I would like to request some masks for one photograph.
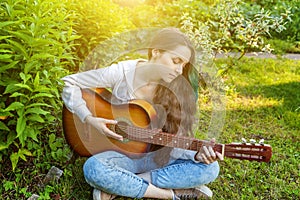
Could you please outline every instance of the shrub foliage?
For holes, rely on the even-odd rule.
[[[1,92],[0,101],[0,115],[2,119],[0,122],[0,156],[9,154],[13,169],[15,169],[20,158],[26,161],[26,156],[31,156],[36,154],[36,150],[41,147],[33,145],[44,138],[50,133],[56,133],[59,128],[62,103],[60,99],[60,91],[61,85],[59,80],[66,72],[65,68],[72,65],[74,57],[72,53],[73,42],[76,37],[73,33],[72,26],[72,21],[69,20],[71,14],[65,12],[65,4],[58,0],[29,0],[25,1],[5,0],[0,3],[0,67],[0,88]]]
[[[79,36],[80,34],[80,38],[76,39],[77,46],[75,47],[75,51],[78,56],[81,60],[85,59],[92,50],[102,41],[107,39],[111,37],[115,34],[134,28],[128,17],[128,11],[113,3],[109,0],[90,0],[86,1],[70,0],[66,0],[68,3],[68,10],[73,13],[74,21],[74,29]]]

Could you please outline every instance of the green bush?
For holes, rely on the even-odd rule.
[[[272,52],[279,55],[287,53],[300,53],[300,47],[297,47],[294,42],[290,41],[283,40],[277,39],[268,39],[267,42],[272,46],[270,47],[274,50]]]
[[[285,40],[300,41],[300,1],[298,0],[263,0],[259,1],[248,0],[244,1],[247,2],[249,6],[246,8],[250,11],[251,10],[258,10],[262,8],[272,11],[274,16],[279,16],[288,8],[291,14],[290,16],[284,16],[282,17],[290,18],[288,23],[285,25],[286,29],[286,30],[280,33],[279,33],[272,31],[271,34],[273,37],[278,39]]]
[[[165,8],[164,6],[162,10],[162,5],[160,4],[156,6],[150,5],[142,4],[132,8],[132,11],[130,11],[130,19],[134,25],[135,26],[139,28],[150,27],[162,27],[171,26],[175,24],[169,21],[172,21],[172,17],[168,17],[165,15],[163,9]]]
[[[71,14],[66,12],[66,4],[60,0],[29,0],[25,1],[21,0],[3,0],[0,4],[0,89],[1,93],[0,100],[0,115],[2,119],[0,122],[0,160],[2,163],[3,156],[10,156],[12,167],[15,171],[19,159],[26,160],[28,156],[43,156],[41,146],[46,141],[49,134],[52,133],[56,136],[61,130],[61,114],[62,102],[60,98],[60,93],[61,85],[60,78],[66,74],[66,69],[74,64],[74,57],[71,50],[74,46],[74,39],[78,38],[76,37],[72,28],[73,24],[70,20]]]
[[[282,16],[278,17],[272,15],[271,11],[267,11],[263,9],[251,14],[249,18],[244,7],[246,4],[241,0],[219,0],[218,3],[212,6],[208,9],[209,17],[207,21],[202,21],[196,20],[192,16],[196,16],[198,12],[197,10],[192,10],[192,13],[186,13],[181,19],[181,28],[187,33],[201,53],[199,61],[200,65],[211,65],[210,61],[215,58],[216,53],[225,53],[228,57],[232,58],[232,63],[219,70],[218,74],[224,74],[235,65],[236,60],[241,59],[248,51],[256,51],[271,52],[270,44],[266,44],[265,37],[269,35],[271,31],[282,32],[285,28],[285,18]],[[239,52],[239,56],[231,56],[229,52]]]
[[[197,21],[207,21],[210,17],[209,11],[211,6],[215,5],[218,1],[209,0],[203,1],[179,0],[175,1],[169,0],[159,0],[157,1],[147,1],[143,4],[139,4],[131,8],[127,8],[130,15],[130,19],[135,26],[139,28],[150,27],[180,27],[180,19],[186,12]]]
[[[77,34],[82,36],[75,41],[80,45],[76,47],[75,51],[81,61],[102,41],[111,37],[115,34],[134,28],[128,17],[128,13],[125,8],[121,8],[118,4],[113,3],[109,0],[101,0],[103,1],[95,0],[82,1],[74,0],[66,0],[69,4],[68,8],[69,12],[71,12],[75,15],[73,19],[75,23],[74,28]]]

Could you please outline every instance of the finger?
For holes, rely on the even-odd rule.
[[[215,137],[214,139],[213,137],[210,141],[210,143],[213,147],[215,145],[216,141]]]
[[[204,153],[202,153],[201,156],[202,163],[203,162],[206,164],[210,164],[210,162],[207,157],[206,157]]]
[[[123,141],[123,136],[120,135],[112,131],[107,128],[105,129],[104,130],[104,134],[109,137],[122,141]]]
[[[217,157],[216,158],[216,154],[211,146],[210,148],[209,146],[208,150],[211,156],[211,158],[215,161]]]
[[[117,124],[118,122],[119,121],[113,120],[102,119],[104,120],[102,121],[106,124]]]
[[[206,146],[202,146],[204,147],[202,148],[205,154],[205,156],[207,159],[208,160],[211,162],[214,162],[214,160],[211,156],[210,152]]]
[[[222,161],[223,159],[224,161],[224,158],[222,154],[218,152],[216,152],[217,157]]]
[[[101,132],[105,135],[112,138],[122,141],[123,141],[123,136],[120,135],[116,133],[109,129],[106,125],[109,124],[113,124],[117,121],[113,120],[109,120],[103,119],[100,121],[102,121],[100,125],[101,126],[100,130],[102,130]]]

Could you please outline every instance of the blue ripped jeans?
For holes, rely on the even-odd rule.
[[[211,164],[196,163],[191,160],[184,160],[180,159],[174,160],[170,159],[169,164],[159,169],[153,159],[155,152],[149,153],[145,156],[137,159],[133,159],[114,151],[108,151],[90,157],[85,163],[83,167],[84,175],[87,182],[93,187],[106,192],[122,196],[134,198],[142,198],[147,190],[149,183],[135,174],[150,172],[151,176],[151,184],[152,184],[160,188],[170,188],[174,189],[183,188],[191,188],[211,182],[218,176],[219,170],[218,161]]]

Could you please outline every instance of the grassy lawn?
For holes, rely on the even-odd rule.
[[[214,192],[214,199],[299,199],[300,195],[299,183],[300,169],[300,101],[300,61],[264,59],[250,59],[244,58],[224,77],[225,83],[228,87],[226,109],[226,120],[222,132],[217,141],[222,143],[239,142],[242,138],[259,140],[264,137],[266,143],[272,145],[273,155],[270,163],[263,163],[226,159],[220,163],[221,169],[219,178],[214,182],[208,185]],[[22,163],[18,172],[4,173],[4,166],[1,170],[1,175],[5,181],[2,191],[2,199],[26,199],[34,193],[40,195],[41,199],[75,199],[86,200],[91,199],[92,188],[85,182],[82,172],[82,168],[85,158],[79,158],[72,162],[66,163],[55,163],[45,156],[44,158],[33,158],[26,163]],[[64,173],[60,179],[45,186],[41,185],[42,180],[52,164],[63,169]],[[227,60],[218,60],[217,65],[224,64]]]
[[[244,59],[231,71],[227,77],[226,83],[232,87],[231,91],[227,96],[226,121],[221,140],[225,142],[240,141],[242,137],[249,139],[253,138],[257,140],[264,138],[266,143],[271,144],[273,151],[273,155],[270,163],[261,163],[228,159],[221,163],[221,171],[219,179],[210,185],[214,192],[214,199],[298,199],[300,195],[299,182],[300,156],[299,152],[300,148],[300,61],[264,59],[263,60],[253,59]],[[227,61],[220,61],[220,64]]]

